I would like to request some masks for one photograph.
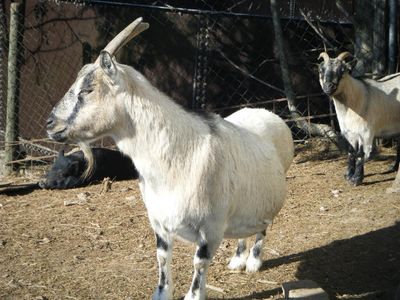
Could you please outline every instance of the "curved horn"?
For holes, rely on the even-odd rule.
[[[347,58],[350,57],[352,58],[354,56],[349,52],[348,51],[340,53],[337,57],[337,59],[343,61]]]
[[[149,24],[147,23],[142,22],[142,18],[140,17],[135,20],[124,29],[116,36],[110,41],[104,49],[104,51],[106,51],[112,56],[116,54],[121,47],[122,47],[128,42],[136,36],[145,30],[149,28]]]
[[[327,52],[321,52],[318,58],[318,60],[322,58],[323,58],[324,62],[328,62],[330,58]]]

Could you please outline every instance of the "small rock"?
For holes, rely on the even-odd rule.
[[[36,300],[48,300],[48,298],[44,296],[38,296],[32,299]]]
[[[6,245],[6,241],[4,240],[0,240],[0,247],[4,247]]]
[[[85,192],[77,194],[78,201],[79,200],[86,202],[87,202],[88,198],[90,195],[90,193],[88,192]]]
[[[300,280],[296,281],[287,282],[282,284],[282,288],[284,295],[285,299],[290,299],[313,300],[329,300],[329,295],[312,280]]]
[[[329,209],[323,206],[321,206],[320,209],[321,212],[324,212],[329,210]]]
[[[339,194],[343,191],[336,189],[335,190],[331,190],[332,195],[335,197],[339,197]]]
[[[46,244],[50,243],[50,239],[46,237],[41,240],[37,241],[38,244]]]
[[[129,196],[125,198],[125,199],[133,204],[136,200],[136,198],[133,194],[132,196]]]
[[[80,261],[86,259],[82,256],[76,255],[75,254],[74,259]]]
[[[129,187],[125,187],[120,190],[122,192],[127,192],[132,190],[133,189]]]

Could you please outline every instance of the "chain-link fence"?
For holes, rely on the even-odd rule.
[[[92,62],[103,47],[111,38],[135,18],[142,16],[152,27],[124,48],[118,56],[119,61],[133,66],[140,71],[158,88],[189,109],[213,111],[225,116],[242,107],[264,107],[277,113],[288,122],[297,141],[306,140],[311,134],[296,126],[298,119],[316,123],[326,124],[337,130],[335,114],[331,102],[323,94],[319,85],[316,65],[319,53],[326,50],[339,51],[355,51],[354,6],[357,1],[314,1],[300,0],[282,1],[278,6],[283,34],[283,50],[277,47],[269,1],[154,1],[150,4],[146,1],[55,1],[33,0],[23,2],[23,30],[20,30],[18,66],[20,72],[17,76],[18,102],[15,109],[17,155],[13,156],[13,161],[30,162],[51,157],[59,146],[46,139],[45,122],[50,111],[74,81],[78,71],[85,63]],[[12,1],[6,1],[1,6],[0,44],[0,153],[6,148],[4,137],[6,129],[6,93],[10,80],[5,77],[12,32]],[[289,110],[282,80],[278,51],[284,51],[287,59],[292,87],[295,93],[296,107],[299,114],[295,121]]]

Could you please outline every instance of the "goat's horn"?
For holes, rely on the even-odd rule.
[[[136,36],[145,30],[149,28],[149,24],[147,23],[142,22],[142,17],[138,18],[130,24],[124,29],[116,36],[112,39],[104,49],[106,51],[112,56],[117,53],[119,49]]]
[[[318,58],[318,60],[322,58],[324,58],[322,59],[326,62],[328,62],[330,58],[327,52],[321,52]]]
[[[353,57],[351,53],[347,51],[345,52],[340,53],[337,57],[338,60],[344,61],[347,57],[351,57],[351,58]]]

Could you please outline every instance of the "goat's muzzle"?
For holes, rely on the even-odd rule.
[[[59,123],[56,117],[52,114],[51,114],[47,120],[46,124],[46,128],[48,136],[52,139],[58,142],[65,142],[67,139],[67,127],[60,124]]]
[[[336,90],[337,89],[337,85],[331,82],[324,82],[322,86],[322,88],[325,94],[327,94],[329,96],[333,95],[333,94]]]

